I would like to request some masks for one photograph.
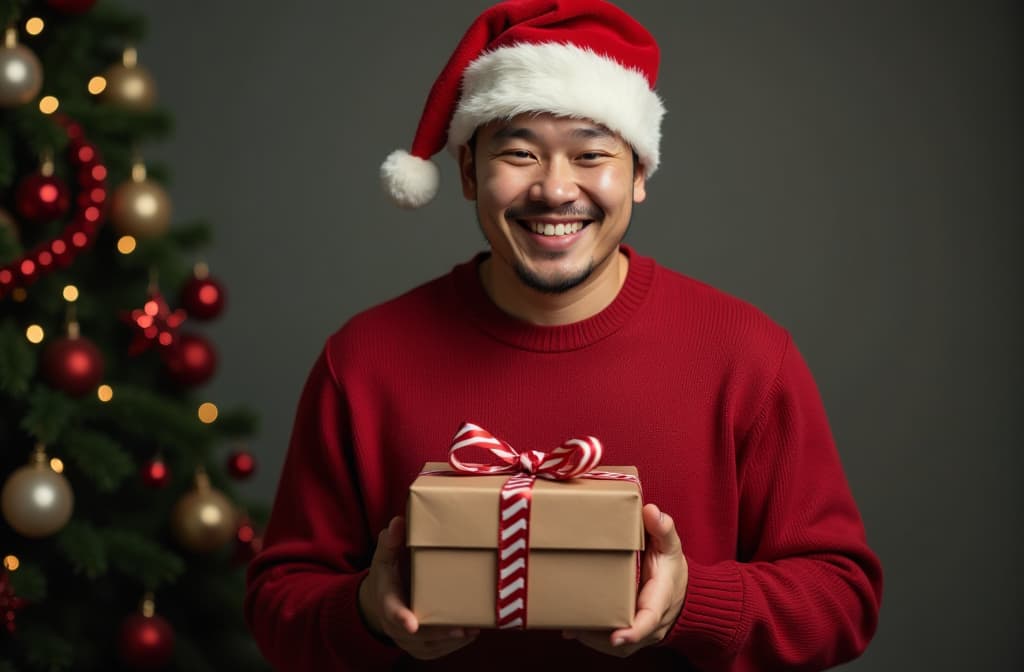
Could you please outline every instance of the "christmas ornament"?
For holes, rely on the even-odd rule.
[[[142,308],[133,310],[122,317],[137,330],[132,342],[129,346],[128,354],[134,356],[146,350],[155,344],[166,348],[174,344],[178,337],[177,330],[186,318],[185,311],[181,309],[171,310],[154,280],[149,285],[149,296]]]
[[[143,600],[139,611],[127,617],[121,625],[118,641],[118,654],[122,662],[133,670],[147,671],[163,669],[169,662],[173,654],[175,637],[173,629],[165,619],[155,613],[155,604],[151,594],[147,594]]]
[[[38,538],[51,535],[62,529],[71,517],[74,499],[72,490],[66,478],[52,470],[43,445],[38,444],[28,465],[15,470],[7,479],[0,495],[3,517],[14,530],[25,537]]]
[[[195,488],[187,493],[177,502],[172,513],[172,528],[177,539],[182,546],[189,550],[201,553],[212,552],[225,546],[231,539],[237,530],[235,509],[227,497],[211,486],[207,475],[203,470],[198,470],[195,479]]]
[[[195,334],[181,333],[174,344],[164,351],[164,362],[166,371],[175,382],[183,386],[198,386],[208,381],[216,371],[217,359],[217,354],[211,343],[203,337]]]
[[[102,378],[104,370],[104,361],[102,355],[96,345],[86,338],[80,335],[78,323],[72,320],[68,325],[68,336],[49,342],[42,355],[42,375],[49,385],[74,397],[81,397],[94,391]]]
[[[129,235],[139,238],[153,238],[164,234],[169,227],[171,219],[171,203],[166,191],[158,183],[147,179],[145,165],[137,161],[133,166],[131,179],[122,183],[114,190],[111,202],[110,218],[115,231],[123,235]]]
[[[162,457],[158,455],[148,461],[142,466],[141,475],[144,484],[148,487],[158,489],[165,487],[170,482],[170,473],[168,468]]]
[[[0,51],[0,107],[10,108],[31,102],[40,91],[43,80],[43,73],[40,61],[31,50],[17,42],[17,29],[10,27],[5,30],[4,44]]]
[[[216,280],[209,276],[208,266],[204,263],[198,263],[194,268],[193,277],[186,282],[181,291],[180,302],[192,317],[202,320],[212,319],[222,313],[225,300],[225,292],[222,285]]]
[[[27,604],[24,599],[17,596],[9,580],[9,573],[5,570],[0,571],[0,620],[7,632],[13,634],[16,630],[16,619],[17,611]]]
[[[15,289],[28,286],[43,275],[56,269],[69,266],[77,255],[89,248],[99,227],[106,217],[102,205],[106,198],[106,168],[95,149],[88,142],[83,133],[81,126],[63,114],[54,114],[54,118],[68,136],[68,159],[77,177],[77,186],[79,195],[69,221],[63,230],[53,239],[40,242],[20,257],[0,267],[0,300]]]
[[[45,222],[64,217],[70,209],[71,199],[69,190],[65,183],[54,175],[54,165],[52,159],[46,157],[39,172],[24,177],[17,186],[15,198],[17,211],[24,220],[35,223]]]
[[[237,449],[228,455],[227,464],[227,469],[230,474],[237,479],[246,479],[254,473],[256,465],[255,460],[251,453],[243,449]]]
[[[156,85],[150,73],[144,68],[138,65],[137,58],[137,51],[130,47],[123,50],[122,63],[110,66],[103,74],[106,81],[106,86],[102,93],[103,101],[119,107],[136,111],[145,111],[152,108],[156,99]]]
[[[243,516],[236,532],[235,537],[235,546],[231,561],[233,565],[238,566],[248,564],[262,549],[262,538],[257,532],[255,528],[247,516]]]
[[[52,8],[67,14],[81,14],[86,12],[94,6],[96,0],[47,0],[47,4]]]

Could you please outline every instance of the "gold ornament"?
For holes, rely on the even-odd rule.
[[[112,197],[110,219],[115,231],[123,235],[129,235],[139,238],[153,238],[164,234],[170,226],[171,218],[171,202],[165,190],[157,183],[147,179],[145,165],[137,161],[133,166],[131,179],[119,185],[115,190]]]
[[[206,473],[200,470],[196,473],[195,489],[185,494],[177,503],[172,513],[172,527],[175,535],[181,545],[192,551],[203,553],[215,551],[223,547],[232,539],[237,528],[235,507],[226,496],[212,487]]]
[[[43,81],[43,73],[40,61],[30,49],[17,43],[17,30],[12,27],[6,29],[3,47],[0,50],[0,107],[15,107],[31,102],[40,91]]]
[[[102,101],[127,109],[138,111],[145,111],[152,108],[156,99],[156,86],[153,78],[148,71],[137,63],[137,51],[130,47],[124,50],[121,64],[115,64],[106,69],[103,75],[107,83],[102,93]]]
[[[67,479],[52,469],[43,446],[38,444],[29,464],[14,471],[5,482],[0,496],[4,518],[14,530],[25,537],[38,538],[51,535],[62,529],[72,516],[74,497]]]

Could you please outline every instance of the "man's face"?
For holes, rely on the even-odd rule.
[[[619,136],[593,121],[557,117],[549,114],[522,114],[510,120],[497,120],[477,129],[475,151],[463,146],[460,157],[463,192],[467,199],[475,200],[480,226],[492,249],[492,263],[499,266],[495,276],[511,283],[514,277],[529,288],[546,293],[562,293],[584,284],[608,267],[628,227],[633,205],[645,199],[645,178],[642,166],[634,164],[632,148]]]

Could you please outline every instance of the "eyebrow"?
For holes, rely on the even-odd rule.
[[[505,126],[495,131],[491,139],[497,141],[511,139],[519,139],[534,142],[538,140],[538,136],[529,128],[516,126]],[[569,135],[575,139],[585,139],[612,138],[616,136],[608,129],[601,126],[585,126],[574,128]]]

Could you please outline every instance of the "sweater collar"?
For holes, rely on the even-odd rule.
[[[495,305],[484,289],[479,276],[479,264],[491,254],[483,251],[469,261],[454,267],[452,275],[459,298],[476,327],[496,340],[517,348],[540,352],[555,352],[579,349],[592,344],[610,335],[622,327],[641,305],[647,296],[653,281],[655,266],[653,259],[639,255],[629,246],[624,244],[619,247],[629,258],[629,269],[625,282],[612,303],[598,313],[584,320],[564,325],[550,326],[536,325],[508,315]]]

